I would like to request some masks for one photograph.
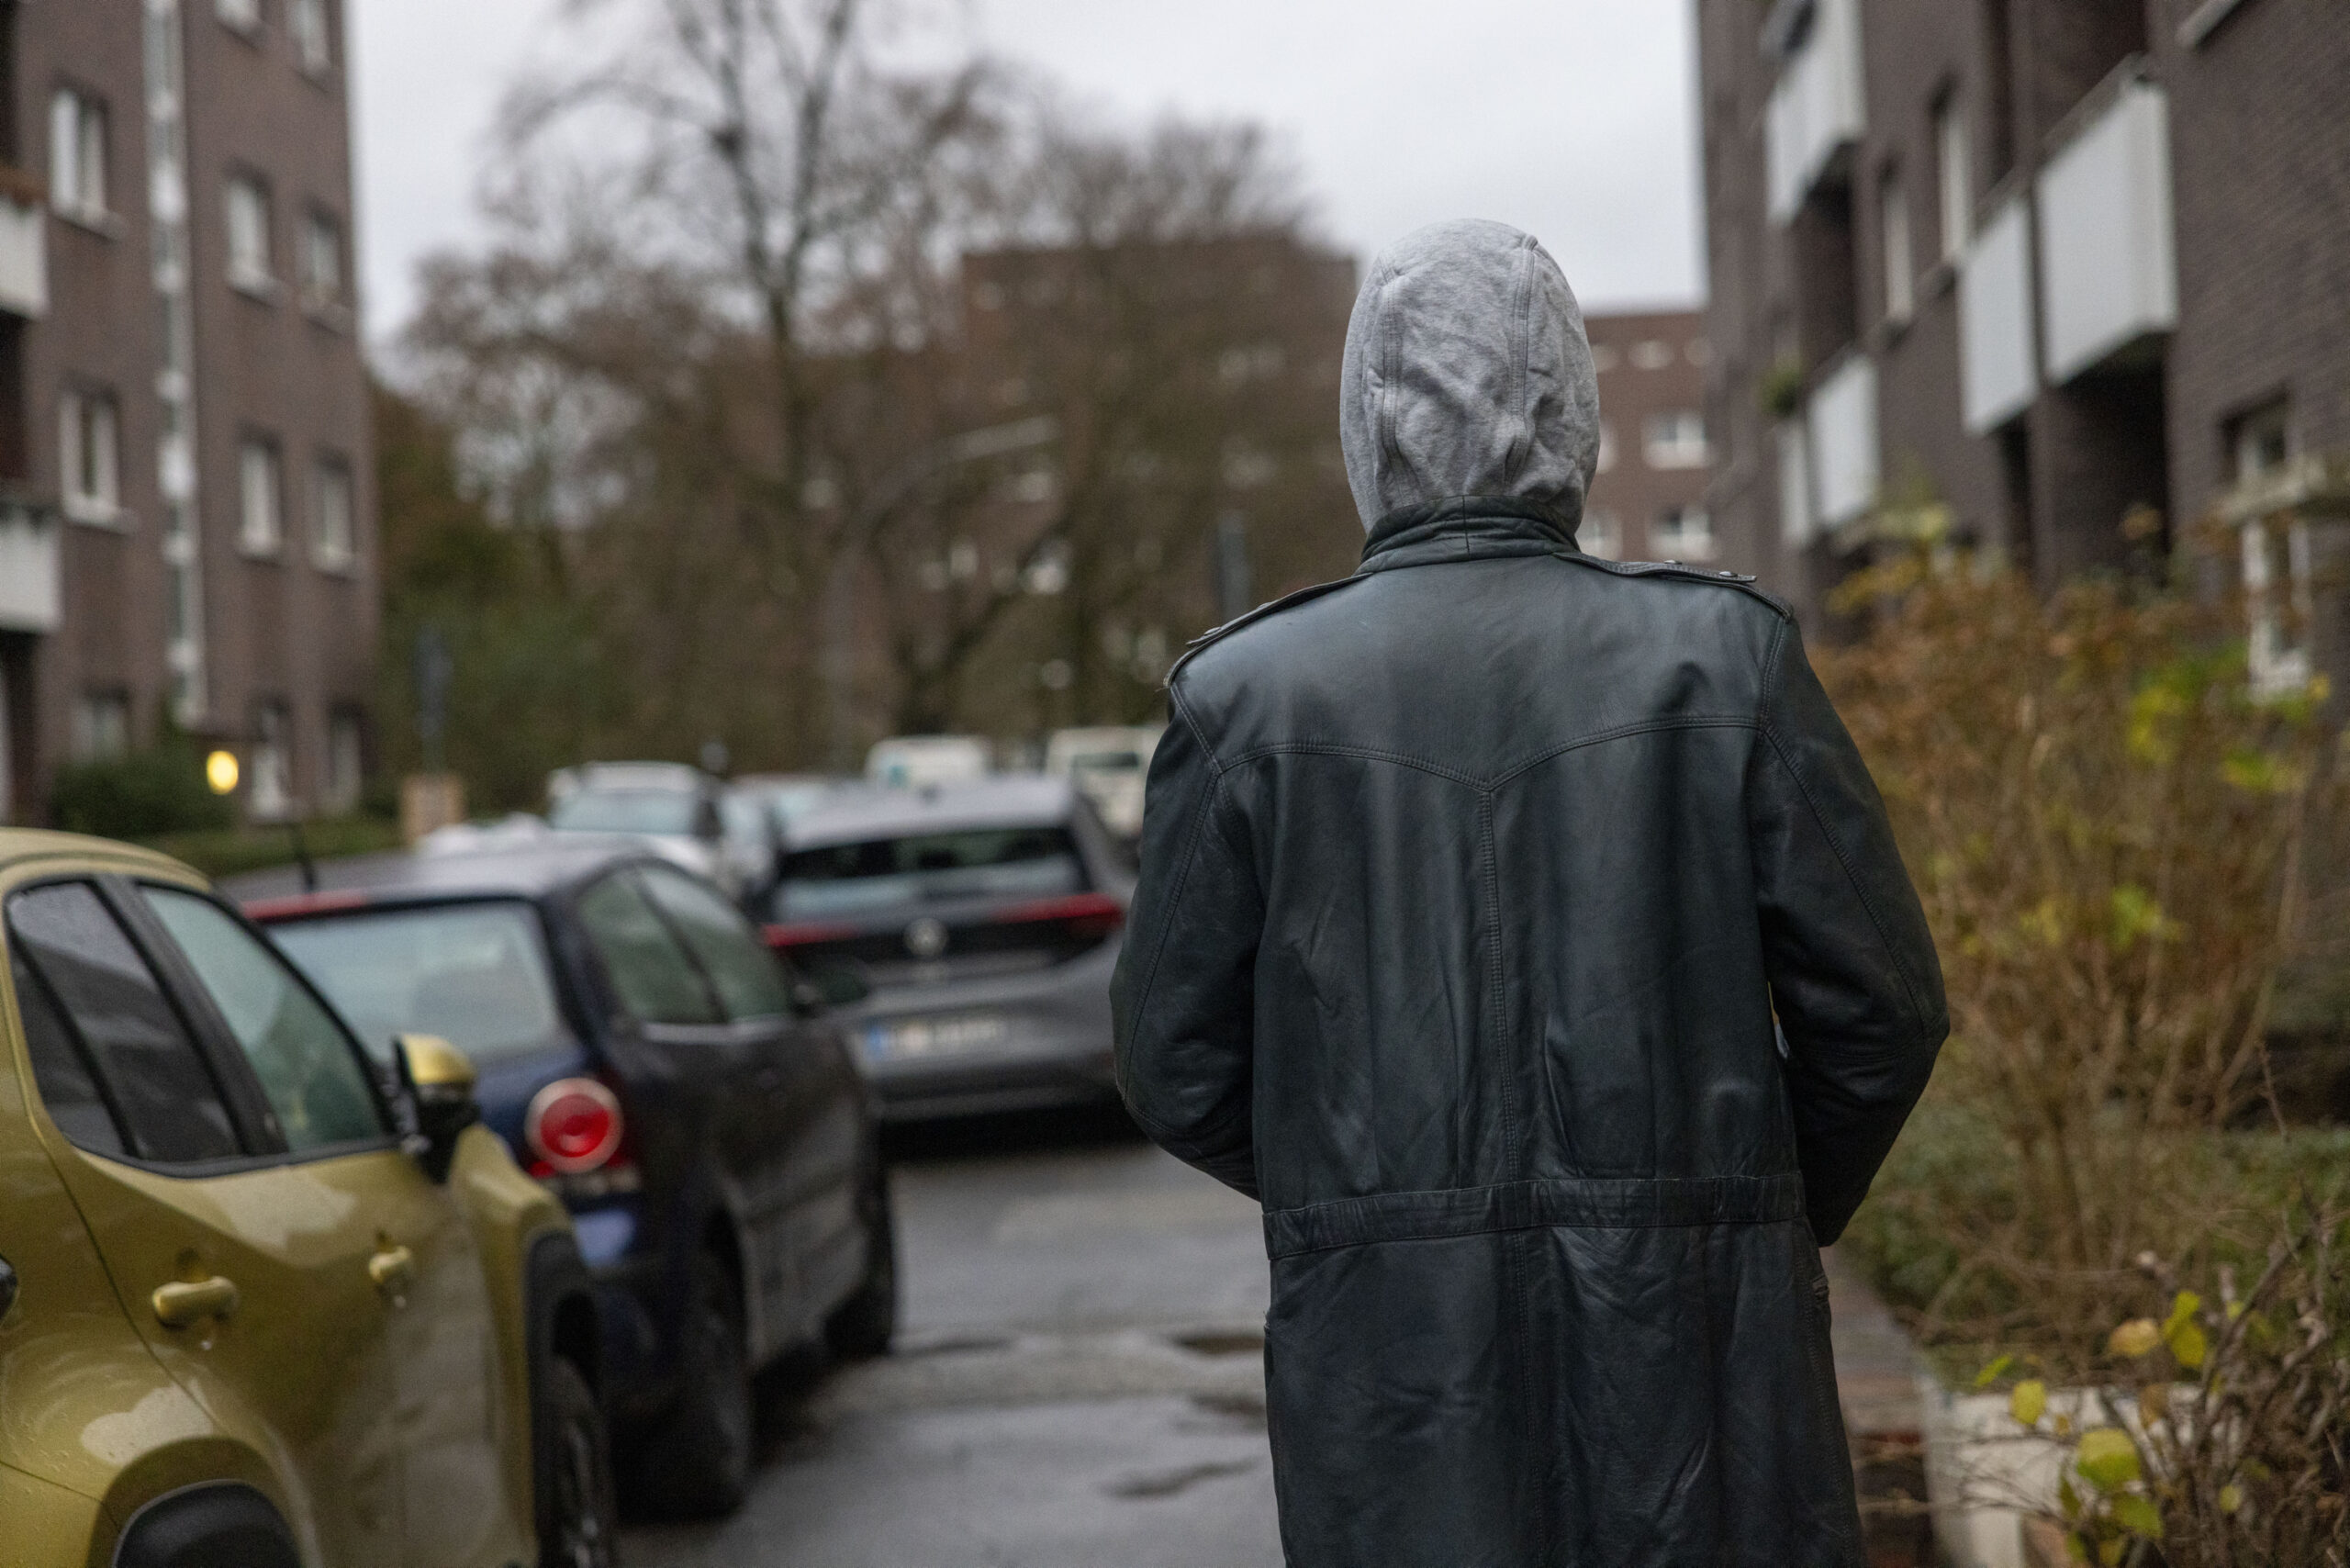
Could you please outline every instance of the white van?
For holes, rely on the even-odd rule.
[[[875,745],[867,758],[866,776],[869,781],[896,787],[913,788],[985,778],[991,773],[990,744],[981,737],[960,735],[892,736]]]
[[[1131,841],[1141,832],[1147,775],[1163,726],[1100,726],[1057,731],[1048,738],[1044,770],[1048,775],[1067,778],[1090,798],[1107,828]]]

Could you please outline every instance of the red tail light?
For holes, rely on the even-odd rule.
[[[997,914],[995,923],[1006,924],[1059,922],[1072,938],[1093,941],[1105,938],[1124,927],[1126,910],[1115,898],[1101,893],[1087,893],[1017,906]]]
[[[524,1141],[534,1158],[533,1175],[576,1175],[598,1170],[612,1160],[621,1149],[625,1128],[620,1100],[608,1087],[591,1078],[567,1078],[545,1085],[533,1098],[527,1109],[523,1127]]]
[[[769,924],[763,927],[763,935],[768,946],[775,950],[783,951],[795,947],[844,940],[862,935],[862,928],[855,925],[800,924]]]

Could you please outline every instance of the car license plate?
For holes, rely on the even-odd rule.
[[[965,1014],[916,1019],[868,1025],[865,1035],[866,1056],[872,1060],[894,1060],[953,1055],[994,1047],[1007,1038],[1008,1027],[1002,1017],[990,1014]]]

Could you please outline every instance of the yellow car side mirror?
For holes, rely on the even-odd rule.
[[[404,1033],[394,1039],[401,1091],[410,1105],[420,1146],[416,1154],[426,1173],[436,1182],[446,1179],[460,1134],[481,1118],[475,1096],[477,1071],[464,1053],[442,1036]]]

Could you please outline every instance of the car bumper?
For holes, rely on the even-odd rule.
[[[1119,946],[1113,942],[1045,971],[979,980],[884,990],[840,1021],[887,1121],[903,1121],[1097,1102],[1115,1098],[1109,987]]]

